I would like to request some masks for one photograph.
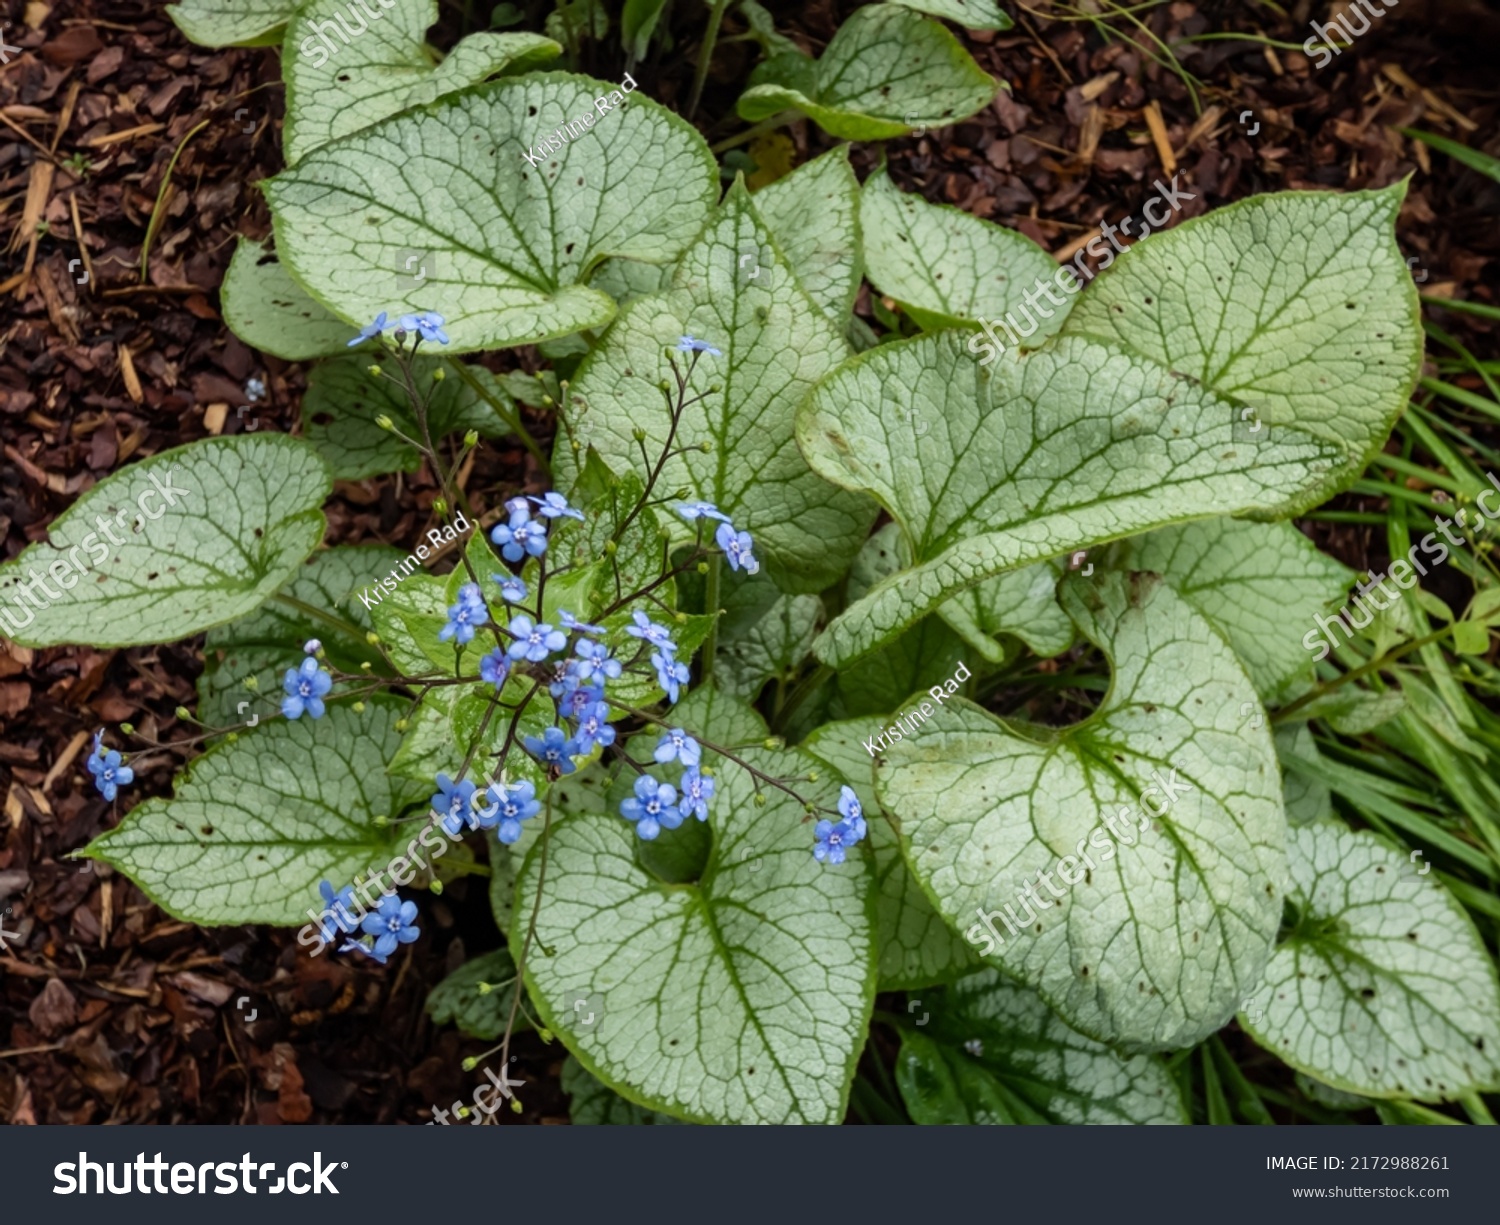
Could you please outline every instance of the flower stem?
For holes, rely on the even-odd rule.
[[[715,554],[709,558],[706,588],[705,611],[713,620],[703,646],[701,678],[703,683],[709,683],[712,679],[717,646],[720,610],[719,604],[720,594],[720,556]]]
[[[691,121],[696,112],[706,80],[722,20],[730,0],[717,0],[710,13],[701,48],[693,85],[685,114],[686,118]]]

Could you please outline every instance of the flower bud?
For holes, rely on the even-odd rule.
[[[460,1103],[455,1112],[457,1118],[464,1119],[468,1118],[471,1112],[468,1107],[461,1104]]]
[[[712,453],[714,449],[714,445],[712,441],[706,440],[699,444],[699,448],[702,453],[707,454]]]
[[[633,438],[638,442],[644,442],[647,436],[645,430],[641,427],[637,426],[632,432]]]
[[[757,791],[754,798],[754,802],[757,807],[764,807],[768,801],[768,798],[763,791]]]
[[[390,824],[390,820],[387,815],[381,814],[374,817],[372,823],[378,828],[382,828],[386,827]]]
[[[361,714],[365,712],[366,708],[366,704],[362,701],[357,701],[351,705],[354,713]]]
[[[388,415],[380,414],[375,419],[375,423],[379,428],[389,431],[394,430],[394,422]]]
[[[448,505],[445,498],[439,497],[434,499],[432,505],[432,509],[434,513],[440,516],[446,515],[448,509]]]
[[[239,734],[232,731],[226,734],[225,739],[227,743],[236,743],[239,738]]]
[[[806,776],[806,780],[811,783],[816,783],[820,777],[820,772],[816,770],[810,770]]]
[[[381,376],[383,372],[381,367],[378,365],[372,365],[367,368],[367,374],[373,378],[377,378]]]
[[[399,732],[405,732],[409,726],[409,721],[403,718],[396,721],[394,725],[394,729]]]
[[[611,540],[606,542],[604,549],[606,556],[613,556],[617,553],[618,547],[615,541]]]
[[[125,722],[120,725],[120,729],[121,733],[128,736],[134,734],[135,728],[133,723]]]
[[[360,666],[361,671],[369,673],[372,669],[372,665],[370,661],[363,661]]]
[[[537,1030],[538,1035],[544,1043],[550,1044],[554,1039],[554,1035],[549,1029],[542,1027]]]
[[[697,572],[701,575],[707,575],[710,569],[709,564],[705,561],[701,561],[696,565]]]
[[[252,675],[248,677],[244,680],[244,688],[253,693],[258,693],[260,688],[258,678]]]
[[[372,631],[366,633],[366,641],[371,645],[377,645],[380,641],[379,635]]]
[[[192,721],[193,717],[189,709],[186,706],[178,705],[174,712],[177,719],[184,721]]]
[[[543,407],[549,408],[554,407],[555,402],[550,395],[544,393],[541,397],[541,403]]]
[[[519,1115],[524,1111],[521,1103],[518,1098],[513,1097],[510,1106],[512,1112]]]
[[[439,367],[433,371],[433,380],[440,383],[446,379],[446,372],[444,368]]]
[[[489,995],[494,989],[492,985],[486,982],[480,982],[477,987],[479,995]]]
[[[479,434],[476,430],[470,429],[465,433],[464,440],[464,445],[466,449],[471,449],[477,446],[479,438]]]
[[[682,487],[677,490],[673,496],[678,499],[686,500],[690,498],[692,493],[691,489],[687,487]]]
[[[769,736],[763,742],[763,746],[769,750],[779,750],[785,748],[785,742],[783,738],[778,736]]]
[[[462,1062],[462,1067],[465,1072],[472,1072],[477,1065],[477,1059],[472,1056],[465,1058]]]
[[[430,892],[437,895],[441,895],[443,891],[443,885],[440,879],[434,877],[430,882],[428,886]]]

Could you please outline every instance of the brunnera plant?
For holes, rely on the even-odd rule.
[[[1388,437],[1423,355],[1416,294],[1393,236],[1403,190],[1258,196],[1158,233],[1111,262],[1025,350],[976,362],[981,323],[1018,309],[1051,257],[1020,234],[901,193],[881,171],[861,187],[841,146],[753,193],[721,170],[695,127],[638,91],[541,65],[564,48],[539,34],[471,34],[442,59],[424,45],[436,0],[386,0],[319,65],[302,45],[350,9],[326,0],[182,0],[173,16],[199,42],[284,44],[287,168],[267,185],[275,245],[243,241],[224,282],[225,319],[245,342],[312,369],[301,434],[204,440],[136,463],[98,484],[0,575],[0,593],[63,558],[158,469],[206,495],[111,546],[96,574],[23,630],[19,642],[130,645],[208,633],[194,736],[145,749],[188,758],[170,798],[140,803],[85,852],[123,870],[169,913],[199,924],[298,924],[306,951],[385,962],[421,930],[413,891],[484,872],[508,949],[459,972],[441,1007],[491,1038],[529,1019],[569,1048],[568,1087],[586,1117],[664,1115],[697,1122],[841,1121],[879,990],[920,990],[932,1024],[904,1030],[897,1084],[918,1121],[1183,1122],[1188,1116],[1159,1052],[1193,1047],[1237,1015],[1258,1043],[1326,1086],[1371,1097],[1443,1101],[1500,1082],[1500,988],[1472,922],[1436,878],[1415,878],[1393,846],[1288,804],[1265,706],[1309,694],[1318,682],[1301,631],[1346,591],[1349,576],[1289,522],[1351,483]],[[768,54],[737,105],[748,121],[795,109],[838,138],[875,141],[974,114],[998,89],[934,17],[1004,27],[991,4],[863,5],[816,61],[756,25]],[[442,483],[430,536],[402,547],[321,547],[331,484],[422,465]],[[1090,718],[1062,729],[997,717],[976,700],[1082,642],[1109,661],[1107,694]],[[483,438],[519,435],[551,487],[471,500],[454,475]],[[922,331],[877,339],[851,312],[863,277]],[[552,369],[500,377],[462,355],[539,344]],[[107,799],[131,782],[131,766],[99,737],[88,766]],[[500,1014],[464,1021],[484,975],[511,975]],[[516,401],[557,413],[550,457],[523,430]],[[936,681],[970,678],[918,727],[912,715]],[[537,140],[592,112],[597,121],[533,164]],[[652,39],[659,7],[625,32],[632,58]],[[1153,778],[1171,774],[1170,804],[1142,809]],[[428,572],[428,549],[457,558],[446,576]],[[1126,839],[1120,811],[1150,813]]]

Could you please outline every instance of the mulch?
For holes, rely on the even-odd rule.
[[[425,1122],[430,1104],[468,1098],[476,1081],[459,1063],[485,1046],[430,1022],[422,1009],[428,990],[468,957],[501,944],[479,881],[424,901],[424,938],[387,971],[298,954],[291,932],[259,928],[203,929],[174,920],[110,868],[68,857],[139,801],[169,794],[174,763],[148,764],[117,804],[102,801],[82,768],[93,728],[127,721],[166,742],[192,733],[172,712],[194,702],[202,638],[162,647],[25,649],[0,640],[0,915],[9,948],[0,954],[0,1117],[14,1123],[160,1122]],[[7,255],[0,262],[0,557],[13,558],[86,488],[127,462],[206,436],[295,428],[306,369],[250,351],[224,328],[217,291],[238,235],[269,232],[260,183],[278,170],[282,92],[274,49],[203,49],[187,44],[156,3],[32,0],[4,36],[23,53],[0,67],[0,209]],[[1329,67],[1313,73],[1304,55],[1243,40],[1199,42],[1179,52],[1182,69],[1198,78],[1201,113],[1156,44],[1104,38],[1091,22],[1047,19],[1064,5],[1028,4],[1012,32],[960,34],[981,65],[1011,85],[980,117],[886,147],[892,174],[903,188],[1016,228],[1054,252],[1086,241],[1101,221],[1130,216],[1174,168],[1199,195],[1187,217],[1258,192],[1297,188],[1359,189],[1413,176],[1398,233],[1424,293],[1495,303],[1499,185],[1394,132],[1413,125],[1476,145],[1497,131],[1493,69],[1500,13],[1478,0],[1406,0]],[[330,543],[414,540],[429,521],[435,482],[425,473],[340,484],[328,508]],[[1310,34],[1307,0],[1286,21],[1262,5],[1173,2],[1151,12],[1146,24],[1161,39],[1234,29],[1300,45]],[[564,1051],[526,1033],[515,1041],[524,1110],[496,1122],[564,1122],[568,1107],[556,1079]],[[520,447],[501,440],[468,474],[470,496],[490,507],[535,478]],[[684,30],[672,62],[635,70],[643,88],[681,109],[699,33]],[[821,50],[853,5],[770,5],[810,50]],[[1319,526],[1318,543],[1359,569],[1377,562],[1384,544],[1356,528]],[[750,43],[717,56],[702,112],[728,114]],[[1494,356],[1491,326],[1436,314],[1480,356]],[[788,130],[802,158],[832,143],[801,123]],[[613,48],[599,47],[592,71],[619,77]],[[878,164],[878,146],[855,150],[861,178]],[[526,349],[503,360],[534,369],[537,355]],[[857,309],[874,322],[867,289]]]

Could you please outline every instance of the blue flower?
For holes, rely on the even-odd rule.
[[[602,701],[603,691],[601,684],[574,687],[562,704],[565,717],[578,721],[584,719],[591,710]]]
[[[104,732],[101,728],[95,733],[92,753],[86,764],[94,779],[95,786],[105,800],[112,802],[116,799],[118,787],[129,785],[134,779],[133,769],[122,764],[123,758],[117,750],[104,751],[102,741]]]
[[[596,745],[608,746],[614,743],[617,730],[607,722],[609,710],[608,703],[599,702],[584,712],[583,717],[579,719],[576,733],[574,738],[581,754],[589,754]]]
[[[388,312],[382,311],[376,317],[372,323],[364,327],[355,338],[348,342],[347,347],[355,347],[365,341],[382,335],[388,324]]]
[[[662,649],[667,655],[675,655],[676,647],[667,628],[651,621],[643,612],[637,610],[632,614],[636,625],[625,627],[627,633]]]
[[[371,958],[381,965],[387,964],[388,958],[388,953],[380,952],[369,943],[359,940],[346,940],[339,950],[340,953],[359,952]]]
[[[856,841],[848,825],[841,821],[835,824],[825,819],[818,822],[814,830],[816,842],[813,853],[816,860],[833,864],[842,864],[845,859],[845,849]]]
[[[289,719],[298,719],[304,712],[314,719],[322,718],[326,710],[322,698],[331,690],[332,680],[330,674],[321,669],[316,658],[307,656],[299,668],[289,669],[284,676],[284,690],[287,695],[283,700],[281,709],[284,716]]]
[[[851,833],[850,842],[858,842],[866,836],[867,826],[861,804],[852,788],[844,784],[841,788],[840,798],[837,807]]]
[[[321,919],[318,928],[320,937],[325,945],[333,943],[337,935],[355,933],[359,928],[359,922],[352,913],[356,905],[352,885],[336,892],[328,881],[320,881],[319,887],[327,916]]]
[[[365,916],[361,924],[362,931],[376,938],[372,952],[382,962],[401,944],[413,943],[421,934],[415,923],[418,914],[416,903],[403,900],[393,892],[382,897],[374,912]]]
[[[736,571],[742,569],[748,574],[753,575],[759,571],[760,564],[753,554],[753,541],[748,532],[736,532],[732,524],[724,523],[718,527],[715,537],[716,542],[725,553],[731,569]]]
[[[486,682],[492,684],[498,689],[502,687],[508,675],[511,664],[503,650],[497,647],[481,659],[480,666],[480,676]]]
[[[514,639],[507,650],[511,659],[541,662],[550,653],[564,649],[567,636],[546,623],[537,624],[528,616],[522,614],[514,617],[507,628]]]
[[[688,682],[690,675],[687,665],[679,662],[670,656],[662,653],[653,653],[650,658],[650,662],[657,672],[657,682],[665,692],[669,702],[675,704],[678,700],[681,685]]]
[[[686,767],[695,767],[701,762],[701,746],[681,728],[670,730],[662,735],[654,753],[656,763],[663,764],[678,760]]]
[[[525,737],[523,741],[527,750],[546,766],[558,768],[562,774],[571,774],[577,769],[571,758],[580,752],[576,742],[566,737],[562,729],[554,726],[546,729],[542,737]]]
[[[508,524],[498,524],[491,532],[491,541],[501,548],[502,557],[511,562],[518,562],[525,556],[540,557],[546,553],[547,541],[545,524],[531,519],[529,513],[524,508],[512,511]]]
[[[686,353],[691,352],[708,353],[714,356],[722,356],[722,352],[706,341],[696,339],[689,333],[681,337],[676,347],[678,352]]]
[[[540,498],[528,495],[528,500],[537,505],[540,514],[549,519],[565,516],[575,518],[580,521],[584,521],[584,515],[580,510],[570,507],[566,498],[561,494],[554,492],[548,492]]]
[[[531,782],[524,780],[499,789],[492,785],[487,792],[496,804],[481,817],[481,827],[486,828],[496,828],[498,840],[508,845],[518,841],[522,831],[522,822],[536,815],[541,810],[541,803],[535,799],[535,788]]]
[[[701,519],[712,519],[724,523],[730,523],[730,518],[717,509],[714,504],[707,502],[697,502],[679,505],[676,509],[681,516],[690,521]]]
[[[440,640],[455,639],[460,646],[466,644],[474,638],[477,627],[484,624],[490,617],[477,583],[466,583],[459,590],[457,603],[448,609],[449,620],[439,632]]]
[[[312,638],[305,642],[303,648],[305,654],[310,655],[314,655],[323,648],[320,640],[316,638]]]
[[[508,603],[518,603],[527,598],[528,590],[524,581],[517,576],[504,576],[496,574],[491,577],[499,585],[502,599]]]
[[[587,634],[601,634],[606,632],[605,627],[594,625],[580,621],[570,612],[566,610],[560,610],[559,617],[561,623],[566,630]]]
[[[696,767],[686,771],[681,779],[682,799],[680,806],[684,816],[693,815],[700,821],[706,821],[708,813],[708,801],[712,799],[715,791],[715,781],[712,777],[704,776]]]
[[[622,675],[623,668],[621,662],[613,657],[608,647],[583,639],[578,642],[575,648],[577,659],[576,674],[580,680],[587,681],[596,676],[602,678],[617,679]]]
[[[643,775],[636,780],[633,796],[621,802],[620,812],[626,819],[636,823],[637,833],[644,840],[654,840],[662,828],[675,829],[682,823],[683,815],[676,806],[677,794],[675,788],[648,775]]]
[[[436,780],[438,791],[431,797],[430,804],[432,810],[440,814],[443,828],[452,836],[458,836],[466,824],[473,826],[472,799],[477,785],[470,779],[455,784],[446,773],[438,773]]]
[[[445,320],[442,315],[432,312],[421,312],[414,315],[403,315],[398,321],[398,328],[407,333],[415,332],[425,341],[449,344],[449,336],[442,330]]]

